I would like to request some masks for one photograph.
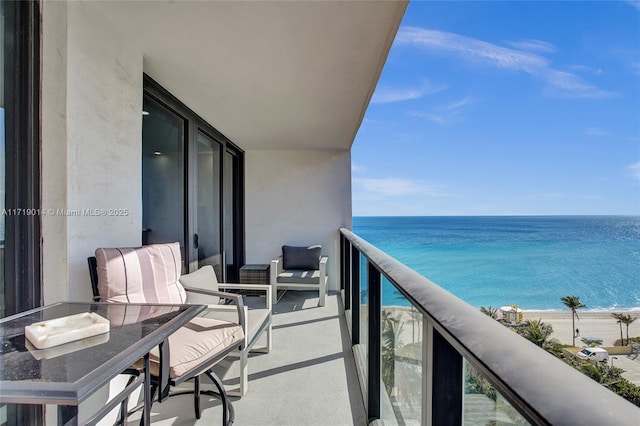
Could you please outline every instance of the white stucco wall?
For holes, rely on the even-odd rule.
[[[68,217],[58,214],[43,216],[43,276],[45,304],[60,300],[90,300],[91,294],[86,258],[98,247],[136,245],[141,243],[141,130],[143,55],[107,23],[90,3],[70,2],[43,2],[43,141],[42,154],[43,208],[48,209],[63,209],[79,213]],[[123,216],[113,216],[124,211],[128,213]]]
[[[62,2],[41,2],[43,20],[42,31],[42,158],[42,171],[42,206],[44,210],[62,208],[66,208],[67,154],[66,110],[67,84],[66,74],[67,64],[67,2]],[[42,225],[43,277],[47,277],[44,283],[59,283],[44,286],[43,295],[45,304],[66,298],[68,292],[66,284],[68,280],[67,263],[66,217],[62,216],[49,215],[41,217]]]
[[[246,234],[246,263],[264,264],[280,255],[282,245],[297,245],[322,244],[324,254],[329,256],[329,290],[339,289],[338,273],[339,259],[339,227],[351,227],[351,178],[350,151],[246,151],[245,156],[245,212]]]
[[[48,213],[42,216],[43,288],[45,305],[59,300],[88,301],[92,296],[86,259],[99,246],[132,246],[140,244],[142,207],[141,185],[142,53],[138,52],[103,20],[91,4],[76,2],[42,2],[42,207]],[[127,376],[119,376],[80,405],[81,420],[94,412],[114,393],[122,389]],[[46,424],[56,424],[56,408],[47,406]],[[109,216],[112,209],[127,209],[127,216]],[[104,421],[115,421],[116,409]],[[62,211],[77,211],[78,215],[64,215]],[[88,215],[85,210],[91,210],[93,215]]]

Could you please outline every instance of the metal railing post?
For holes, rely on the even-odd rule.
[[[368,342],[367,347],[368,351],[367,396],[368,403],[367,405],[368,417],[369,423],[380,418],[380,402],[381,380],[381,274],[371,263],[367,261],[368,291]]]
[[[351,309],[351,291],[350,289],[352,284],[350,283],[351,255],[351,249],[350,251],[351,243],[347,239],[343,237],[342,241],[341,250],[341,291],[343,298],[344,305],[344,309],[347,310]]]
[[[356,345],[360,343],[360,300],[361,302],[360,293],[360,252],[352,244],[351,249],[351,288],[350,286],[351,294],[351,333],[351,341],[352,345]]]
[[[428,320],[425,314],[423,317],[423,333],[422,360],[423,364],[422,375],[422,418],[421,424],[425,426],[433,426],[433,406],[432,402],[433,384],[433,335],[434,331],[433,326]]]
[[[433,348],[432,391],[430,399],[432,406],[432,425],[462,425],[462,404],[463,392],[462,355],[434,328],[432,340]]]

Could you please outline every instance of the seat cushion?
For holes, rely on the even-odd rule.
[[[289,246],[285,245],[282,246],[283,258],[283,269],[302,270],[314,270],[319,269],[319,263],[321,255],[321,245],[316,245],[305,247]]]
[[[99,248],[95,250],[98,276],[98,289],[102,300],[107,302],[124,303],[160,303],[181,304],[186,302],[186,297],[184,289],[179,281],[181,266],[181,257],[179,243],[157,244],[131,248]]]
[[[247,341],[249,345],[256,338],[258,334],[265,326],[271,318],[269,309],[264,308],[253,308],[247,310],[247,323],[248,327],[247,332]],[[201,317],[219,319],[231,322],[237,322],[238,318],[237,311],[228,309],[220,310],[213,308],[204,313]]]
[[[191,273],[181,276],[179,280],[184,287],[202,289],[214,291],[219,291],[217,278],[214,270],[211,265],[206,265]],[[216,296],[200,294],[195,292],[187,294],[188,299],[188,303],[195,304],[199,304],[214,305],[219,303],[220,298]]]
[[[277,283],[290,283],[313,284],[320,284],[320,274],[319,270],[285,270],[277,276]]]
[[[206,361],[214,358],[230,346],[239,347],[244,339],[244,335],[242,329],[238,324],[218,319],[211,318],[197,317],[168,337],[169,351],[169,374],[172,379],[183,375],[190,370],[204,363],[206,367]],[[150,359],[152,363],[152,373],[157,372],[157,364],[159,364],[159,348],[154,348],[150,353]]]

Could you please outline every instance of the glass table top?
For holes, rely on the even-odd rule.
[[[30,311],[0,320],[0,401],[11,402],[16,398],[25,403],[36,401],[26,401],[31,397],[40,397],[49,401],[58,400],[82,400],[98,387],[125,369],[176,330],[206,308],[201,305],[156,305],[89,303],[69,303],[65,302]],[[86,312],[94,312],[110,321],[110,332],[38,351],[25,337],[24,327],[33,323]]]

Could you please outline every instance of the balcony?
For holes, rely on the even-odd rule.
[[[274,310],[274,350],[269,354],[256,354],[250,358],[250,391],[235,403],[237,425],[339,425],[362,424],[381,418],[385,424],[606,424],[634,424],[640,412],[636,407],[499,324],[345,229],[341,229],[341,293],[328,296],[326,307],[318,308],[313,292],[288,292]],[[182,396],[154,406],[152,417],[154,424],[210,424],[220,421],[220,410],[217,400],[207,400],[201,421],[194,422],[190,402]],[[381,286],[394,285],[398,295],[393,301],[381,300]],[[232,365],[226,383],[231,388],[238,382]]]
[[[273,348],[269,354],[252,354],[249,361],[249,391],[241,398],[232,398],[235,411],[235,425],[366,425],[366,416],[350,345],[350,340],[339,294],[329,294],[324,307],[317,307],[317,292],[288,291],[280,302],[273,308]],[[201,425],[221,424],[222,411],[218,400],[202,394],[202,418],[195,421],[191,395],[171,397],[166,402],[153,404],[151,420],[154,425]],[[238,371],[236,365],[227,365],[228,369],[225,379],[226,389],[233,389],[238,383]],[[130,424],[137,424],[137,416],[130,416]]]

